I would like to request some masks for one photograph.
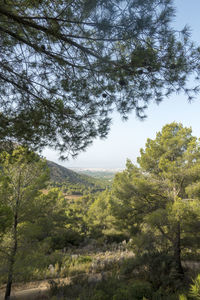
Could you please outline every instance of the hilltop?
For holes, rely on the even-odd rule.
[[[78,173],[58,164],[55,163],[47,160],[47,164],[50,170],[50,174],[51,182],[55,184],[57,183],[62,184],[72,185],[77,186],[75,185],[83,186],[86,188],[91,188],[104,189],[106,185],[106,182],[102,180],[83,174],[78,174]]]

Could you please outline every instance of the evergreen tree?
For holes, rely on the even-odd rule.
[[[9,232],[4,240],[3,247],[7,253],[8,265],[8,276],[5,297],[5,299],[9,299],[10,297],[15,262],[18,249],[24,243],[19,239],[20,235],[20,227],[30,218],[30,212],[32,209],[34,200],[39,194],[42,187],[43,189],[48,178],[48,172],[46,168],[46,163],[39,158],[39,156],[22,147],[17,147],[12,154],[5,152],[1,153],[0,158],[1,167],[0,171],[1,175],[0,179],[1,195],[0,200],[2,204],[10,208],[12,215],[12,220]]]
[[[174,92],[185,91],[191,101],[193,93],[198,92],[198,84],[189,90],[187,86],[188,75],[193,74],[198,81],[199,69],[199,48],[195,47],[188,37],[188,31],[185,27],[180,33],[171,28],[171,22],[174,16],[174,5],[172,0],[135,0],[131,1],[115,0],[77,0],[73,1],[25,0],[20,1],[6,0],[0,0],[0,22],[1,44],[0,73],[0,100],[1,104],[0,123],[0,141],[3,143],[11,141],[30,145],[36,148],[41,148],[48,145],[57,149],[61,152],[66,151],[64,156],[75,155],[86,147],[97,136],[106,137],[110,124],[110,112],[116,108],[125,119],[130,111],[134,109],[140,118],[144,118],[144,110],[152,99],[159,103],[165,97]]]
[[[180,124],[174,122],[163,127],[162,131],[158,132],[154,140],[148,138],[145,148],[140,151],[141,155],[138,159],[139,167],[135,166],[128,160],[126,170],[122,173],[116,176],[113,188],[113,197],[112,202],[114,214],[120,220],[120,226],[130,231],[133,235],[139,232],[138,236],[144,233],[146,240],[147,250],[152,251],[154,247],[158,249],[167,249],[171,251],[175,271],[179,278],[183,276],[183,269],[181,263],[181,251],[185,249],[197,249],[200,242],[197,232],[200,225],[200,200],[199,196],[200,186],[200,142],[192,134],[191,128],[185,128]]]
[[[114,222],[113,217],[110,210],[110,195],[109,190],[105,190],[105,191],[96,196],[93,202],[90,206],[88,210],[87,215],[88,220],[87,220],[91,235],[95,236],[95,237],[108,235],[114,232],[114,228],[113,223]]]

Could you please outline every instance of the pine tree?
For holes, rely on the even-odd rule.
[[[8,269],[8,274],[5,299],[9,299],[13,280],[14,267],[17,253],[19,246],[19,227],[27,220],[34,199],[40,194],[40,190],[44,187],[48,177],[48,171],[46,167],[46,163],[39,158],[39,156],[25,148],[21,147],[17,147],[11,154],[6,152],[1,153],[0,158],[1,169],[0,170],[1,175],[0,180],[1,193],[0,198],[2,205],[6,205],[12,211],[12,219],[7,237],[9,246],[7,247]]]
[[[159,102],[165,97],[174,92],[184,91],[191,101],[194,94],[198,92],[198,84],[190,89],[187,85],[188,76],[192,74],[198,81],[199,69],[199,49],[190,41],[186,27],[180,32],[175,31],[171,26],[171,22],[174,16],[174,5],[172,0],[136,0],[132,1],[114,0],[77,0],[73,1],[25,0],[20,1],[6,0],[0,0],[0,23],[1,45],[0,72],[0,141],[3,143],[11,141],[39,148],[50,146],[64,152],[63,156],[75,155],[86,148],[91,143],[95,137],[106,137],[110,126],[111,111],[116,108],[125,119],[131,110],[135,110],[139,118],[143,118],[145,109],[151,100]]]
[[[154,250],[152,245],[158,249],[167,248],[172,255],[173,264],[178,278],[182,278],[183,274],[183,270],[181,262],[181,252],[186,248],[193,250],[197,249],[200,242],[197,232],[200,225],[200,200],[199,196],[200,188],[200,141],[192,135],[192,130],[174,122],[163,127],[162,131],[158,132],[155,139],[148,139],[144,149],[140,151],[141,154],[138,160],[139,167],[135,166],[128,160],[126,170],[115,178],[113,189],[113,198],[112,202],[114,215],[119,219],[121,228],[125,228],[131,232],[134,237],[138,232],[138,236],[145,234],[147,244],[150,239],[150,235],[154,237],[153,244],[147,246],[148,251]]]

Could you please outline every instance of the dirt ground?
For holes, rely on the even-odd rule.
[[[42,281],[38,281],[32,282],[25,284],[13,284],[12,289],[10,300],[43,300],[48,299],[50,285],[48,280],[44,280]],[[55,283],[57,281],[67,284],[69,284],[70,280],[69,278],[66,278],[62,279],[54,279]],[[4,300],[5,288],[5,286],[4,286],[0,288],[0,300]]]

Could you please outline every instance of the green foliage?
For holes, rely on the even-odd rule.
[[[184,247],[191,250],[197,248],[198,242],[197,234],[200,223],[199,199],[200,175],[200,141],[192,135],[192,130],[174,122],[163,127],[162,131],[158,132],[154,140],[148,139],[146,144],[145,149],[141,149],[141,155],[138,159],[139,167],[134,166],[130,161],[127,161],[127,166],[125,171],[116,175],[114,182],[110,200],[112,213],[118,222],[116,224],[120,230],[127,230],[134,240],[136,253],[150,253],[164,251],[171,253],[174,261],[174,266],[171,266],[175,273],[183,273],[180,254],[184,251]]]
[[[110,228],[113,221],[113,218],[111,214],[109,201],[110,199],[110,194],[108,190],[106,190],[98,195],[90,206],[88,212],[88,224],[90,228],[91,234],[95,234],[97,236],[104,234],[106,237],[106,232],[108,228]]]
[[[178,300],[179,298],[179,294],[177,293],[170,293],[169,291],[165,291],[161,289],[157,290],[157,291],[153,293],[152,300]],[[185,300],[184,298],[183,300]]]
[[[130,294],[128,290],[124,288],[119,289],[117,290],[115,295],[114,295],[112,299],[115,300],[129,300],[130,298]]]
[[[0,204],[9,208],[12,215],[12,217],[9,228],[1,241],[1,250],[4,257],[4,264],[6,265],[7,281],[5,299],[8,299],[10,295],[14,272],[16,272],[15,268],[16,258],[19,250],[26,249],[27,244],[21,231],[26,223],[33,223],[32,230],[35,226],[33,219],[35,220],[36,215],[33,215],[37,208],[35,205],[36,201],[41,193],[41,189],[45,187],[48,176],[48,170],[45,161],[41,159],[38,155],[26,148],[17,145],[14,150],[9,153],[4,151],[0,155],[0,186],[1,190],[0,197]],[[38,232],[38,228],[36,225],[36,229]],[[32,240],[30,236],[28,240]]]
[[[112,299],[115,300],[127,300],[131,299],[140,300],[147,299],[151,299],[152,295],[152,288],[150,283],[143,281],[135,281],[135,282],[125,287],[125,286],[118,289],[117,290],[114,295]]]
[[[92,300],[104,300],[108,299],[108,297],[104,291],[100,290],[98,290],[98,292],[97,290],[92,298]]]
[[[44,160],[34,153],[23,147],[16,147],[14,151],[1,153],[0,184],[0,228],[1,232],[0,247],[0,281],[5,283],[8,270],[12,264],[13,281],[22,281],[39,280],[44,278],[72,277],[70,285],[66,285],[61,282],[51,282],[51,292],[55,297],[85,300],[125,300],[136,299],[169,300],[187,297],[191,299],[199,299],[199,275],[194,281],[188,294],[187,291],[189,278],[183,279],[181,271],[181,256],[188,257],[188,253],[196,259],[199,252],[200,200],[200,141],[193,136],[190,128],[184,128],[181,124],[173,123],[163,127],[154,140],[148,140],[138,159],[139,165],[135,166],[129,160],[125,170],[115,176],[113,187],[102,192],[86,194],[82,197],[78,196],[67,195],[67,183],[51,184],[47,187],[46,181],[50,176]],[[73,191],[77,192],[81,185],[76,184]],[[61,170],[61,174],[69,171]]]
[[[63,159],[70,155],[74,156],[82,151],[98,136],[102,138],[106,137],[110,127],[111,121],[110,115],[114,106],[125,120],[131,110],[135,110],[139,118],[145,118],[145,109],[152,100],[159,102],[165,97],[175,92],[184,91],[190,100],[199,90],[199,49],[190,41],[188,29],[184,28],[181,32],[175,31],[171,24],[174,16],[174,4],[172,0],[133,1],[113,0],[111,5],[109,1],[87,1],[75,0],[70,6],[63,1],[28,1],[0,0],[0,25],[2,54],[0,62],[0,101],[1,105],[0,124],[0,142],[16,141],[20,144],[24,144],[38,148],[49,146],[59,150]],[[187,86],[188,79],[193,73],[197,82],[191,87]]]
[[[77,285],[72,285],[66,286],[68,285],[56,284],[54,281],[51,286],[51,294],[53,295],[65,297],[66,296],[71,297],[71,299],[92,300],[128,300],[132,299],[136,300],[151,299],[153,291],[150,283],[143,281],[138,281],[124,282],[123,280],[119,280],[113,277],[109,277],[106,281],[104,281],[91,285],[83,281],[81,285],[75,284]]]
[[[186,296],[182,294],[183,295],[179,295],[179,300],[187,300],[187,297]]]
[[[192,298],[193,299],[199,300],[200,298],[200,274],[199,274],[196,279],[193,280],[193,284],[191,285],[189,294]]]
[[[137,281],[136,280],[129,288],[130,297],[129,300],[132,296],[133,299],[141,300],[145,298],[144,297],[148,299],[149,298],[151,298],[152,294],[152,289],[151,284],[147,282]]]
[[[6,230],[10,228],[12,224],[12,220],[13,216],[11,208],[8,206],[2,206],[4,205],[0,206],[0,237],[1,235],[1,234],[6,232]]]

